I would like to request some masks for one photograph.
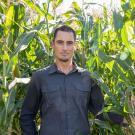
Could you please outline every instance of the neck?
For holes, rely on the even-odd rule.
[[[55,61],[55,62],[57,66],[58,70],[59,70],[64,73],[67,74],[73,69],[73,61],[71,60],[72,61],[63,62],[56,60]]]

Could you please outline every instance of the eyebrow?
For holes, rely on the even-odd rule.
[[[63,40],[56,40],[56,42],[65,42]],[[65,41],[67,42],[72,43],[75,41],[70,40],[69,41]]]
[[[56,40],[56,42],[65,42],[62,40]]]
[[[69,43],[75,43],[72,41],[66,41]]]

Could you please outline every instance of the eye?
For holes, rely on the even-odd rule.
[[[74,45],[73,44],[73,41],[67,41],[67,45],[70,46]]]
[[[65,43],[61,40],[55,41],[59,44],[61,44]]]

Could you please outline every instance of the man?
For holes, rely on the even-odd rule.
[[[75,31],[71,28],[67,26],[61,26],[55,30],[54,34],[54,38],[52,43],[52,47],[54,52],[55,60],[54,64],[44,69],[37,71],[33,73],[32,78],[30,82],[28,92],[24,101],[20,118],[21,125],[22,131],[24,135],[36,135],[38,134],[36,129],[35,120],[36,115],[39,109],[40,111],[41,122],[40,131],[39,135],[90,135],[90,130],[88,119],[88,113],[89,111],[96,115],[102,108],[104,100],[100,89],[96,83],[92,80],[88,71],[77,66],[73,59],[74,52],[76,49],[75,40],[76,42],[76,36]]]

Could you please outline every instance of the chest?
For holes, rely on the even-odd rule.
[[[43,79],[41,85],[41,89],[43,101],[44,103],[44,100],[49,107],[57,108],[59,109],[57,110],[64,109],[68,104],[69,108],[71,107],[75,108],[75,104],[79,106],[86,106],[89,100],[90,95],[91,85],[89,78],[86,76],[82,76],[77,74],[71,75],[57,74],[59,75],[55,75],[49,76],[46,80],[46,78]]]

